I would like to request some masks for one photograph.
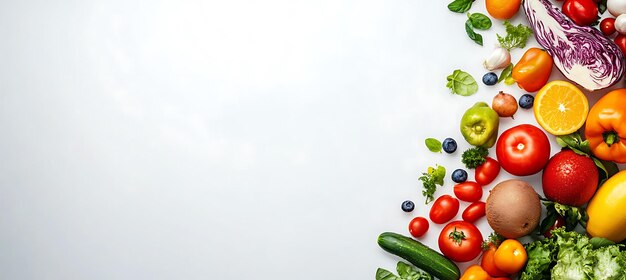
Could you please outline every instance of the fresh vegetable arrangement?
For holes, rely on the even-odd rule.
[[[485,60],[479,61],[488,72],[481,74],[487,91],[499,82],[501,86],[518,84],[508,90],[499,90],[466,108],[457,124],[465,144],[449,137],[442,141],[427,137],[422,145],[435,154],[458,159],[458,165],[446,180],[446,169],[439,165],[430,166],[419,178],[426,204],[419,207],[428,211],[428,217],[415,216],[409,221],[408,232],[413,238],[401,234],[386,232],[379,235],[378,244],[382,249],[409,262],[397,262],[397,275],[380,267],[376,272],[376,279],[626,279],[626,170],[620,172],[617,164],[626,163],[626,90],[624,82],[626,43],[626,0],[567,0],[559,2],[548,0],[454,0],[446,7],[457,16],[465,17],[465,31],[470,40],[482,46],[484,36],[495,38],[499,43]],[[479,92],[479,85],[470,73],[456,68],[447,78],[446,88],[460,100]],[[514,116],[520,111],[533,114],[538,125],[520,122]],[[437,243],[432,248],[419,241],[429,232],[436,231]],[[406,199],[401,207],[407,216],[416,208],[414,202]],[[488,34],[492,25],[502,23],[507,34]],[[481,232],[476,224],[486,220],[493,233]],[[488,15],[471,11],[474,5],[485,5]],[[526,47],[531,34],[542,48]],[[602,95],[595,104],[588,104],[587,95]],[[522,55],[518,61],[511,61],[515,48]],[[554,66],[566,79],[554,79]],[[538,176],[540,183],[528,180],[525,176]],[[561,146],[561,150],[551,150],[552,142]],[[521,23],[510,23],[520,14]],[[615,85],[621,88],[607,89],[608,93],[599,91]],[[500,178],[501,169],[507,173],[508,178]],[[467,263],[466,269],[459,270],[460,263]],[[607,9],[614,18],[603,14]]]

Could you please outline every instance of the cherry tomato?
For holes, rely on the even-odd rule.
[[[620,49],[623,53],[624,54],[626,55],[626,35],[620,35],[622,34],[618,35],[614,38],[614,41],[616,44]]]
[[[486,213],[485,208],[485,202],[479,201],[471,203],[463,212],[462,215],[463,220],[467,222],[473,223],[482,217],[484,217]]]
[[[445,226],[439,236],[438,241],[439,248],[443,255],[456,262],[466,262],[472,260],[478,256],[482,251],[481,247],[483,240],[482,234],[477,227],[470,223],[462,221],[453,221]]]
[[[615,18],[604,18],[600,23],[600,29],[602,33],[606,36],[609,36],[615,33],[616,29],[615,28]]]
[[[512,174],[518,176],[525,176],[534,174],[542,170],[549,160],[550,154],[550,143],[545,133],[535,126],[528,124],[523,124],[511,128],[503,132],[498,139],[496,146],[496,152],[497,158],[503,169]]]
[[[566,225],[565,222],[564,218],[560,216],[558,216],[553,225],[545,232],[543,234],[544,237],[548,238],[552,237],[551,231],[557,228],[562,227]]]
[[[461,280],[490,280],[492,279],[488,273],[480,266],[476,265],[472,265],[464,272],[460,279]]]
[[[483,186],[487,185],[494,181],[498,175],[500,171],[500,165],[497,160],[490,157],[486,157],[486,162],[478,166],[475,170],[475,179],[477,183]]]
[[[410,221],[409,226],[409,231],[412,236],[416,238],[418,238],[422,236],[427,232],[429,228],[429,224],[428,220],[423,217],[416,217]]]
[[[434,202],[429,214],[430,219],[435,223],[440,224],[446,223],[452,219],[457,215],[460,205],[459,201],[455,198],[449,195],[443,195]]]
[[[580,26],[587,26],[592,24],[597,21],[598,17],[598,5],[592,0],[566,0],[563,5],[562,9],[563,13],[569,17],[575,23]]]
[[[496,247],[492,245],[483,253],[481,261],[481,266],[490,276],[495,277],[500,277],[509,276],[504,272],[497,268],[495,264],[494,257],[496,251]]]
[[[515,239],[507,239],[499,246],[494,255],[494,262],[497,268],[504,272],[511,274],[517,273],[523,268],[527,261],[528,257],[525,249],[521,243]]]
[[[467,182],[460,183],[454,186],[454,192],[457,198],[463,201],[469,202],[473,202],[477,201],[481,199],[483,194],[483,190],[480,184],[470,181],[465,181]]]

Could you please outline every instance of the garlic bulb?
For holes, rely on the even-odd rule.
[[[483,64],[486,69],[490,71],[498,69],[502,69],[508,66],[511,62],[511,57],[509,52],[507,49],[500,47],[496,47],[490,56],[485,60]]]

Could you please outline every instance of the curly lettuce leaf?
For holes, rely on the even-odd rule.
[[[556,237],[556,246],[558,246],[557,260],[556,265],[552,268],[551,273],[552,279],[559,279],[582,280],[592,279],[594,261],[593,260],[592,253],[593,247],[589,242],[589,238],[576,232],[569,232],[561,230],[556,230],[551,233]]]
[[[541,241],[537,241],[526,245],[526,249],[528,256],[528,261],[525,269],[522,273],[520,280],[550,279],[550,266],[554,259],[555,251],[555,245],[548,239]]]
[[[595,263],[593,271],[592,279],[613,280],[621,280],[626,279],[626,275],[624,275],[624,271],[626,271],[626,256],[624,252],[620,252],[619,247],[616,245],[605,246],[594,251]]]

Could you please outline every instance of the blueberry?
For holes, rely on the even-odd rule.
[[[462,169],[457,169],[455,170],[454,170],[451,176],[452,180],[457,183],[462,183],[466,181],[468,179],[468,175],[466,171]]]
[[[491,72],[489,72],[484,75],[482,79],[483,83],[487,85],[494,85],[497,83],[498,77],[495,73]]]
[[[401,207],[404,212],[410,212],[414,210],[414,203],[412,202],[413,201],[407,200],[403,202]]]
[[[445,152],[450,154],[455,152],[457,148],[457,144],[455,140],[451,138],[446,138],[442,143],[442,147]]]
[[[528,94],[523,94],[519,99],[519,106],[524,109],[529,109],[533,107],[534,99],[534,98],[532,95]]]

